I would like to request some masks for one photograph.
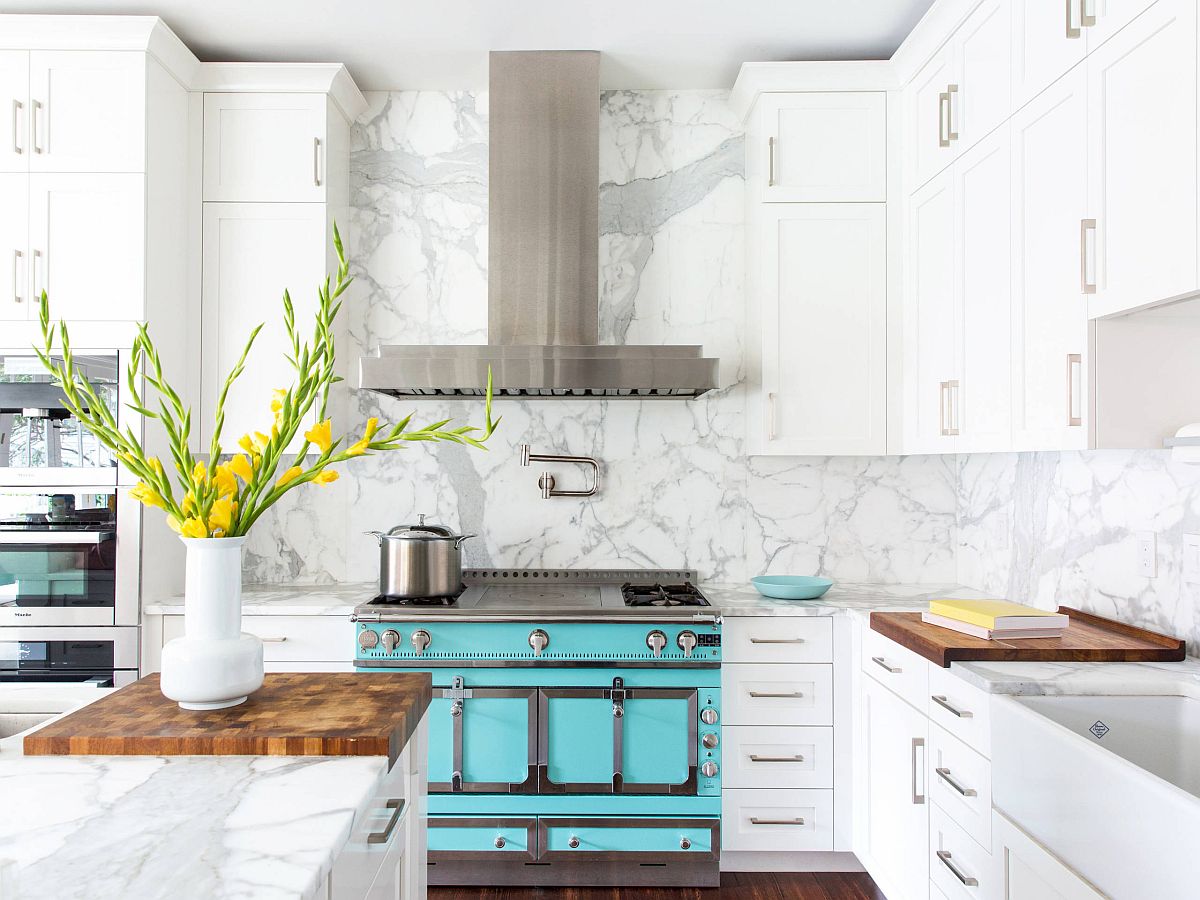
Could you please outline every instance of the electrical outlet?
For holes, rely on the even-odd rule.
[[[1200,584],[1200,534],[1183,534],[1183,579],[1184,583]]]
[[[1157,576],[1157,541],[1155,532],[1146,531],[1137,533],[1137,571],[1140,576],[1152,578]]]

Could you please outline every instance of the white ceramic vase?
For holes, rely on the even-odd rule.
[[[161,692],[185,709],[206,710],[225,708],[239,704],[262,685],[264,674],[262,643],[256,636],[241,632],[242,549],[245,537],[196,539],[182,538],[186,551],[184,636],[170,641],[163,647],[161,662]]]

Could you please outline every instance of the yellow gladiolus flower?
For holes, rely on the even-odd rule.
[[[364,439],[369,441],[375,434],[378,428],[378,417],[369,417],[364,430]]]
[[[314,444],[324,453],[328,452],[330,446],[332,442],[331,425],[331,420],[327,419],[315,425],[310,429],[304,433],[305,439]]]
[[[180,532],[183,537],[192,538],[205,538],[209,537],[209,533],[203,521],[196,517],[188,517],[182,524]]]
[[[177,534],[182,534],[181,525],[178,519],[173,515],[169,515],[167,518],[167,523],[170,529]]]
[[[161,462],[155,455],[147,458],[147,463],[155,473],[161,476],[164,470]]]
[[[193,491],[189,490],[185,495],[181,504],[181,508],[185,516],[190,516],[197,508],[197,503],[195,495]]]
[[[293,466],[282,474],[276,482],[277,486],[282,486],[293,480],[301,474],[303,470],[300,466]]]
[[[339,477],[339,473],[333,469],[325,469],[316,475],[313,481],[318,484],[328,484],[336,481]]]
[[[145,505],[166,509],[166,503],[160,494],[150,486],[143,482],[139,482],[135,487],[131,489],[130,494],[133,498]]]
[[[233,517],[237,510],[237,503],[227,498],[220,498],[213,503],[209,513],[208,525],[215,537],[218,532],[224,534],[230,530]]]
[[[261,453],[271,439],[268,436],[260,432],[255,431],[253,440],[257,452]]]
[[[283,402],[287,394],[287,389],[277,389],[273,391],[273,396],[271,404],[271,408],[272,412],[277,414],[283,409]]]
[[[227,465],[229,469],[245,483],[249,483],[253,478],[254,473],[252,465],[245,455],[240,454],[233,457]]]
[[[347,447],[346,454],[349,456],[357,456],[365,454],[369,448],[369,439],[364,438]]]
[[[192,477],[192,481],[197,484],[203,483],[207,476],[207,466],[202,462],[197,462],[193,468]]]
[[[227,463],[218,465],[214,480],[217,487],[219,497],[231,497],[236,493],[238,488],[235,474],[231,467],[231,463]]]

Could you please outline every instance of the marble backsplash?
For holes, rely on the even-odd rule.
[[[738,582],[761,572],[826,572],[839,578],[902,582],[954,579],[955,461],[936,457],[840,459],[747,459],[743,451],[744,405],[740,383],[743,333],[743,136],[723,91],[609,92],[602,97],[600,136],[600,334],[602,343],[697,343],[721,359],[723,390],[696,401],[499,401],[495,411],[505,417],[487,452],[433,444],[357,461],[330,487],[292,492],[254,530],[247,545],[246,576],[251,582],[371,580],[377,571],[377,544],[362,532],[415,520],[419,513],[481,536],[464,545],[466,564],[501,566],[689,566],[711,581]],[[370,107],[354,128],[351,161],[352,210],[342,229],[356,281],[347,296],[348,341],[342,355],[352,358],[383,343],[484,343],[487,336],[487,96],[469,93],[394,92],[368,94]],[[591,455],[603,461],[603,488],[596,498],[541,500],[536,484],[540,469],[519,467],[518,445],[527,442],[537,451]],[[406,402],[363,392],[351,397],[352,420],[395,419],[414,409],[419,418],[480,419],[480,403]],[[558,466],[560,485],[571,486],[584,472]]]

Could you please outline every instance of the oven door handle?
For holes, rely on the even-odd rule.
[[[14,531],[12,532],[0,532],[0,546],[9,545],[52,545],[97,546],[115,538],[115,531]]]

